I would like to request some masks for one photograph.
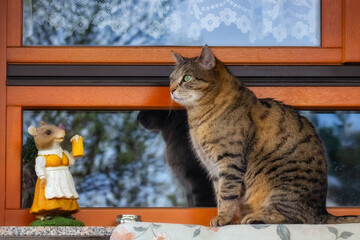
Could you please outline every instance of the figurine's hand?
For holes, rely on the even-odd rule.
[[[79,141],[78,140],[81,136],[76,134],[76,135],[71,138],[70,141],[71,142],[75,140],[75,141]]]
[[[47,178],[42,178],[44,179],[40,179],[40,182],[41,186],[45,187],[47,182],[46,179]]]

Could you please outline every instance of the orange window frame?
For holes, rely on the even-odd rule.
[[[28,225],[33,218],[27,209],[21,209],[21,184],[22,110],[27,109],[103,109],[166,108],[177,105],[171,102],[167,87],[41,87],[6,86],[6,64],[45,64],[169,64],[174,64],[169,50],[175,50],[186,56],[194,56],[200,52],[200,47],[22,47],[22,0],[5,0],[0,2],[0,225]],[[339,65],[352,62],[360,62],[360,31],[359,27],[360,17],[357,12],[360,7],[360,0],[322,0],[322,47],[217,47],[213,48],[216,55],[227,64],[330,64]],[[258,97],[271,97],[302,109],[360,109],[360,87],[252,87]],[[207,225],[216,212],[216,208],[84,208],[75,216],[90,226],[112,226],[118,214],[141,214],[143,221],[166,222]],[[330,212],[336,215],[360,214],[360,207],[356,208],[329,208]],[[39,99],[42,95],[46,99]]]

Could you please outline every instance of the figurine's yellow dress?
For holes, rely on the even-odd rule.
[[[76,200],[79,198],[75,188],[71,174],[69,170],[69,156],[68,152],[64,151],[60,148],[54,152],[53,150],[43,152],[39,151],[39,155],[36,159],[36,164],[35,169],[38,177],[35,188],[34,198],[30,213],[37,214],[45,214],[49,213],[58,214],[71,214],[79,211],[79,206]],[[40,178],[46,178],[46,187],[43,187],[40,182]]]

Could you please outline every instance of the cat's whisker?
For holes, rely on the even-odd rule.
[[[174,100],[171,98],[169,109],[168,114],[168,118],[170,116],[172,111],[174,110],[173,107]]]

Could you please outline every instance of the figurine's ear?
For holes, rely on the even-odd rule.
[[[34,126],[30,126],[28,129],[28,133],[33,136],[35,136],[37,132],[37,130]]]
[[[198,60],[200,64],[205,70],[209,70],[215,67],[216,63],[216,59],[214,55],[210,49],[206,44],[203,48],[201,53],[198,59]]]
[[[181,64],[184,60],[184,58],[179,54],[173,51],[172,52],[173,56],[176,63],[176,65],[177,65]]]
[[[41,126],[46,124],[46,122],[42,121],[40,121],[40,124]]]

